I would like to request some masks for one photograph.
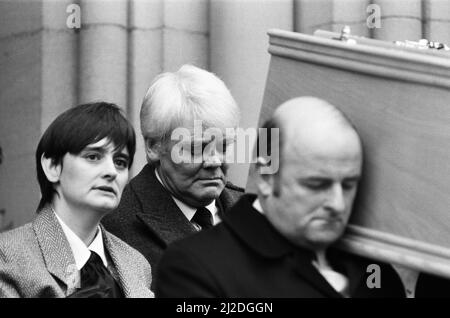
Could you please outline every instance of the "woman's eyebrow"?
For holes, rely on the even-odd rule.
[[[97,147],[87,146],[82,150],[85,151],[95,151],[99,152],[104,153],[107,151],[104,147]]]
[[[117,152],[116,151],[115,156],[123,158],[129,160],[130,158],[131,157],[127,154],[122,152]]]

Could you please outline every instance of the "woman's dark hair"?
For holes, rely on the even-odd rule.
[[[53,183],[48,180],[41,165],[41,157],[49,158],[56,164],[60,164],[65,153],[78,154],[88,145],[99,141],[106,138],[115,145],[116,150],[120,151],[125,148],[128,150],[130,162],[129,167],[131,167],[135,152],[136,142],[134,129],[122,113],[119,107],[115,104],[103,102],[96,102],[77,106],[66,111],[60,115],[52,122],[43,135],[37,147],[35,160],[36,159],[37,176],[42,196],[38,207],[38,211],[46,204],[51,202],[55,193]]]

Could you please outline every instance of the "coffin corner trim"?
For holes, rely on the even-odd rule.
[[[450,250],[446,248],[411,239],[350,224],[349,224],[345,235],[339,242],[338,247],[355,254],[369,258],[408,267],[415,270],[445,277],[450,278]]]
[[[447,57],[442,53],[436,53],[426,54],[420,50],[404,49],[391,45],[378,46],[363,44],[353,44],[327,38],[276,29],[268,30],[269,46],[268,50],[271,55],[341,69],[349,70],[364,74],[424,84],[446,88],[450,88],[450,52]],[[381,41],[372,40],[376,43]]]

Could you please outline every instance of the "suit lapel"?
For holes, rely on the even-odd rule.
[[[154,173],[154,169],[151,165],[146,165],[139,175],[131,181],[130,186],[137,196],[142,206],[141,212],[137,214],[137,218],[141,220],[150,230],[160,238],[165,245],[182,238],[188,235],[196,232],[196,230],[178,207],[168,192],[158,181]]]
[[[133,286],[138,286],[134,279],[134,275],[129,275],[133,267],[129,265],[129,260],[121,254],[119,249],[117,249],[110,236],[108,232],[102,227],[103,234],[104,234],[103,238],[105,250],[109,255],[113,264],[108,265],[110,271],[114,273],[121,287],[126,298],[132,297]],[[128,270],[125,269],[128,268]]]
[[[105,250],[108,253],[113,264],[108,265],[109,269],[114,273],[121,287],[126,298],[141,297],[144,295],[151,295],[150,290],[146,288],[143,282],[139,280],[139,276],[135,274],[134,269],[136,265],[135,261],[131,255],[127,253],[127,249],[120,245],[116,238],[115,238],[101,226],[103,234]]]
[[[72,251],[63,231],[54,213],[49,206],[45,206],[38,214],[32,225],[36,236],[48,271],[66,285],[66,296],[69,295],[75,291],[79,282],[79,272],[77,269]]]
[[[304,251],[295,251],[293,255],[290,258],[291,264],[295,272],[299,275],[306,281],[310,283],[315,288],[323,293],[325,297],[332,298],[342,298],[342,295],[337,292],[326,280],[312,264],[312,259],[309,253],[305,253]]]
[[[334,248],[330,248],[329,259],[334,268],[346,276],[349,280],[349,286],[348,291],[351,297],[355,296],[357,289],[361,286],[365,286],[365,270],[369,264],[367,264],[362,260],[357,257],[359,256],[352,255],[343,250],[339,250]]]

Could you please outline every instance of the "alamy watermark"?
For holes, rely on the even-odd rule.
[[[74,3],[70,4],[66,7],[66,11],[69,15],[67,16],[66,23],[67,27],[71,29],[77,29],[81,28],[81,9],[79,5]],[[369,15],[366,20],[366,24],[369,29],[377,28],[381,28],[381,7],[376,4],[371,4],[367,6],[366,11]]]
[[[366,12],[370,14],[367,18],[366,21],[367,27],[370,29],[377,28],[381,28],[381,7],[375,4],[371,4],[367,7]]]
[[[204,128],[202,120],[195,120],[193,130],[183,127],[176,128],[172,131],[171,140],[175,142],[171,149],[171,159],[175,164],[186,163],[217,162],[224,163],[254,163],[258,160],[253,154],[253,146],[258,139],[258,157],[265,161],[260,170],[261,174],[273,174],[277,172],[279,167],[279,128],[250,128],[246,129],[240,128],[229,128],[221,129],[214,127]]]
[[[79,5],[77,4],[71,4],[67,6],[66,11],[69,14],[66,20],[66,24],[68,28],[73,29],[77,29],[81,28],[81,9]]]
[[[367,266],[366,273],[370,273],[369,274],[366,280],[366,284],[369,289],[374,289],[374,288],[378,289],[381,288],[381,269],[379,265],[377,264],[371,264]]]

